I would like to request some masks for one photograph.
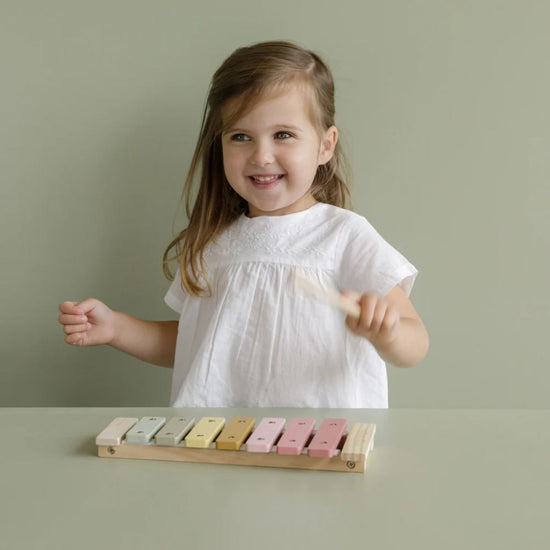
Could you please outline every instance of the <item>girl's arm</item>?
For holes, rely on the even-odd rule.
[[[106,344],[140,359],[146,362],[162,366],[173,367],[178,327],[178,321],[147,321],[138,319],[123,313],[114,311],[98,300],[92,298],[79,302],[63,302],[59,307],[60,312],[59,321],[63,326],[66,335],[65,340],[68,344],[80,346],[88,346]]]
[[[369,293],[356,298],[361,309],[358,317],[349,315],[345,321],[352,332],[368,339],[373,345],[384,360],[396,366],[408,367],[419,363],[427,353],[429,345],[429,337],[426,329],[420,317],[401,287],[397,285],[384,297]]]

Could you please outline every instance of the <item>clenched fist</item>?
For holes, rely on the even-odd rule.
[[[102,302],[94,298],[90,298],[80,302],[75,302],[67,301],[60,304],[59,309],[61,313],[58,318],[59,322],[63,327],[66,335],[65,342],[69,344],[81,346],[89,346],[105,344],[109,344],[113,339],[115,332],[114,324],[115,320],[114,312],[106,305]]]

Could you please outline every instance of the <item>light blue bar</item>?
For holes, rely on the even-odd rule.
[[[127,432],[125,442],[131,444],[146,444],[150,442],[154,436],[164,425],[166,421],[166,417],[144,417],[129,431]]]

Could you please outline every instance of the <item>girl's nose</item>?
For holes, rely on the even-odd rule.
[[[269,145],[262,143],[258,143],[254,149],[250,160],[252,164],[259,167],[267,165],[273,163],[274,159],[273,151]]]

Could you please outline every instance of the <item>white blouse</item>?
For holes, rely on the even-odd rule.
[[[171,397],[172,407],[279,407],[386,408],[388,404],[386,365],[368,341],[351,333],[345,325],[345,314],[337,309],[303,293],[292,284],[296,272],[326,287],[385,295],[398,283],[409,295],[417,273],[415,267],[379,235],[366,219],[350,211],[318,202],[307,210],[282,216],[239,217],[205,252],[208,279],[212,290],[211,296],[199,297],[189,296],[182,288],[178,272],[165,297],[166,303],[180,315]]]

